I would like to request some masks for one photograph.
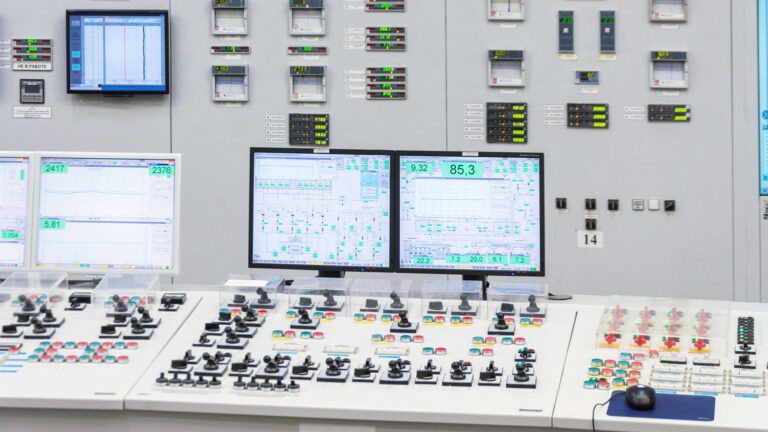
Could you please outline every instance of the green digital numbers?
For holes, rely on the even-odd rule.
[[[4,240],[18,240],[20,237],[20,233],[16,231],[2,231],[0,238]]]
[[[442,171],[443,177],[475,178],[482,178],[482,163],[460,162],[450,162],[442,164]]]
[[[65,229],[65,221],[56,219],[40,219],[40,230],[61,230]]]
[[[469,255],[467,258],[467,263],[472,264],[482,264],[486,262],[486,257],[482,255]]]
[[[406,166],[406,173],[428,173],[432,171],[430,164],[424,163],[407,163]]]
[[[433,264],[433,258],[429,257],[417,257],[413,258],[413,264],[420,265],[429,265]]]
[[[68,165],[64,164],[43,164],[43,168],[42,172],[45,174],[68,174]]]
[[[511,264],[519,264],[517,265],[524,264],[530,264],[530,257],[524,256],[512,256],[510,257],[511,261]]]
[[[153,165],[148,168],[150,169],[149,173],[150,175],[167,176],[169,177],[175,175],[175,166],[171,165]]]
[[[466,263],[466,257],[461,255],[446,255],[446,263],[449,264],[459,264]]]
[[[508,264],[508,256],[504,255],[489,255],[487,258],[489,264],[505,265]]]

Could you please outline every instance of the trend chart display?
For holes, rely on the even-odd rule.
[[[400,263],[401,269],[428,270],[447,270],[453,272],[476,272],[537,273],[542,269],[541,202],[542,189],[539,157],[478,157],[401,155],[399,168],[400,184],[399,198],[400,206]]]
[[[42,157],[40,165],[40,175],[38,205],[37,267],[101,269],[141,269],[163,271],[174,270],[174,244],[176,164],[174,160],[106,159]]]
[[[390,267],[390,218],[391,176],[389,155],[375,155],[292,153],[253,153],[252,240],[251,263],[257,265],[280,265],[321,267],[374,268],[386,269]]]
[[[167,81],[166,52],[167,48],[166,16],[162,14],[124,15],[101,15],[72,13],[68,16],[69,36],[69,91],[118,91],[132,92],[151,91],[162,92],[168,90]]]
[[[28,157],[0,157],[0,267],[23,267],[26,263],[26,251],[25,247],[27,235],[26,223],[28,211],[27,207],[29,182],[29,170],[30,162]]]

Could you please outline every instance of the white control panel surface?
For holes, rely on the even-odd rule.
[[[219,347],[195,347],[208,323],[220,318],[219,297],[213,294],[205,297],[184,327],[152,365],[126,399],[126,410],[165,411],[367,421],[406,422],[508,426],[551,427],[551,417],[575,315],[575,308],[567,305],[549,305],[547,318],[540,327],[521,328],[519,317],[515,317],[516,331],[517,344],[504,344],[502,335],[488,337],[489,320],[475,317],[470,324],[450,324],[450,317],[441,325],[423,323],[417,299],[404,300],[409,310],[408,319],[419,326],[415,333],[394,333],[389,329],[398,322],[383,323],[379,312],[373,322],[355,322],[353,316],[338,316],[329,321],[327,312],[316,330],[290,329],[295,318],[286,318],[289,302],[285,295],[277,295],[277,308],[266,313],[264,323],[243,349],[223,349]],[[514,382],[516,359],[522,348],[529,348],[530,384],[535,374],[536,388],[507,388],[507,381]],[[194,373],[205,367],[204,353],[210,354],[213,361],[217,352],[221,352],[223,376],[203,381]],[[280,365],[282,380],[271,379],[265,390],[263,378],[256,378],[277,354],[291,357]],[[177,364],[186,370],[191,369],[193,383],[167,382],[177,376],[183,380],[187,373],[171,374],[172,361],[184,358],[188,349],[198,363],[194,365]],[[465,362],[466,386],[444,386],[444,380],[450,380],[452,362]],[[318,382],[318,377],[328,378],[328,357],[349,374],[345,382]],[[295,366],[302,366],[308,355],[315,364],[311,379],[291,379]],[[392,362],[399,362],[408,377],[399,384],[382,384],[390,375]],[[242,372],[246,376],[236,389],[237,379],[229,375],[239,367],[248,352],[256,365]],[[480,386],[480,376],[492,360],[497,370],[496,385]],[[379,369],[363,382],[357,382],[356,370],[368,360]],[[430,379],[434,384],[416,384],[419,374],[429,362],[438,369]],[[281,388],[294,382],[301,387],[292,390]],[[227,336],[211,336],[219,344]]]
[[[122,410],[125,396],[194,309],[201,297],[190,294],[178,294],[186,297],[185,303],[170,307],[166,312],[160,301],[165,293],[123,295],[119,298],[125,307],[123,322],[113,327],[115,334],[103,334],[104,327],[115,323],[115,303],[110,296],[98,295],[93,297],[90,304],[75,306],[68,302],[73,291],[62,291],[54,293],[28,293],[20,300],[18,293],[1,295],[0,322],[2,326],[0,345],[0,408]],[[134,333],[133,317],[141,325]],[[146,311],[151,321],[145,319],[139,308]]]
[[[672,303],[650,308],[647,312],[655,312],[654,325],[668,330],[672,315],[678,315],[681,321],[679,336],[667,334],[656,341],[638,330],[645,307],[625,307],[621,304],[606,306],[606,297],[581,297],[576,300],[591,303],[578,306],[578,316],[553,418],[553,426],[557,429],[592,430],[592,410],[595,405],[609,400],[615,391],[626,389],[634,378],[641,384],[650,385],[657,391],[657,406],[674,399],[661,399],[667,396],[701,396],[714,398],[714,418],[708,421],[644,418],[607,415],[609,404],[595,408],[595,425],[597,430],[655,432],[661,430],[766,431],[766,423],[758,415],[768,409],[766,394],[766,364],[768,360],[767,331],[768,309],[765,305],[706,301],[706,308],[678,309]],[[735,352],[740,346],[736,341],[739,318],[754,318],[754,343],[746,349],[753,352],[748,360]],[[613,322],[622,321],[630,327],[614,332],[603,326],[618,307],[624,315]],[[709,325],[710,338],[686,336],[685,327],[700,329]],[[626,404],[625,395],[616,396],[612,404]],[[679,404],[680,412],[690,409]],[[631,298],[636,305],[643,299]],[[620,334],[624,340],[613,340]]]

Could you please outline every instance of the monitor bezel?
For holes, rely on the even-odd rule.
[[[32,239],[31,251],[30,268],[35,271],[60,271],[68,273],[93,274],[149,274],[176,275],[180,273],[181,182],[182,178],[182,155],[175,153],[145,153],[83,152],[36,152],[35,157],[35,189],[33,203],[32,226],[34,230],[34,235]],[[174,214],[173,269],[127,269],[92,267],[85,268],[65,265],[58,266],[53,264],[42,267],[38,266],[38,256],[39,210],[41,186],[40,180],[42,163],[42,158],[103,159],[137,159],[146,160],[173,159],[175,163],[174,202]]]
[[[396,238],[393,247],[396,257],[396,272],[403,273],[440,274],[463,275],[531,277],[545,277],[545,181],[544,153],[528,152],[486,152],[464,151],[402,151],[397,153],[397,168],[396,185],[397,189],[396,210],[397,214],[395,234]],[[514,271],[492,270],[442,269],[404,268],[400,263],[401,248],[400,241],[400,178],[401,158],[405,156],[420,156],[470,158],[484,157],[491,158],[537,158],[539,162],[540,190],[539,202],[540,208],[540,242],[541,264],[538,271]]]
[[[395,170],[396,156],[395,152],[386,150],[327,149],[303,148],[286,148],[252,147],[250,150],[249,197],[248,225],[249,229],[248,248],[248,268],[281,269],[296,270],[368,272],[391,273],[395,271],[396,265],[393,244],[395,237],[396,217],[395,197],[396,193],[395,186],[396,174]],[[256,153],[287,154],[341,155],[381,155],[390,157],[390,230],[389,267],[345,266],[332,266],[305,264],[288,264],[254,263],[252,258],[254,237],[253,226],[254,194],[254,158]]]
[[[34,173],[36,173],[36,163],[35,152],[11,151],[0,151],[0,158],[26,157],[29,161],[29,166],[27,176],[27,199],[26,208],[24,256],[24,265],[20,266],[4,266],[0,265],[0,273],[5,273],[17,271],[28,271],[32,268],[31,261],[32,233],[31,224],[33,213],[34,194],[36,187],[36,183],[34,177]]]
[[[170,23],[168,10],[155,10],[139,9],[135,10],[119,9],[112,10],[108,9],[68,9],[66,12],[66,45],[67,67],[66,73],[67,91],[68,94],[100,94],[123,95],[152,94],[169,94],[171,86],[170,47]],[[71,87],[71,52],[70,17],[73,15],[87,15],[94,16],[113,15],[134,16],[151,15],[163,15],[165,22],[165,90],[73,90]]]

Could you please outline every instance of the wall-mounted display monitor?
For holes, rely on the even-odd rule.
[[[169,62],[169,23],[167,11],[123,10],[67,10],[67,93],[115,93],[119,94],[168,93],[170,84]]]

